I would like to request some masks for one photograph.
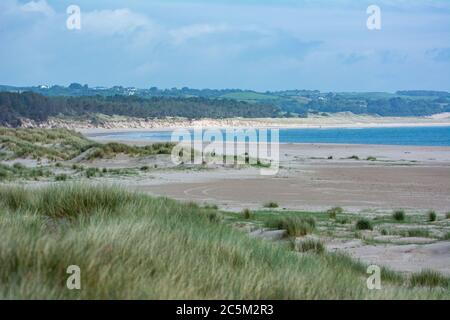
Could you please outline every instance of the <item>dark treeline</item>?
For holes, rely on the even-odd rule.
[[[402,91],[399,91],[395,92],[399,95],[408,96],[416,96],[421,97],[425,96],[440,97],[450,97],[450,93],[445,91],[439,91],[421,90],[406,90]]]
[[[247,103],[233,100],[197,98],[166,98],[162,97],[144,98],[129,96],[122,96],[102,97],[98,96],[88,97],[47,97],[32,92],[14,93],[0,92],[0,125],[16,127],[20,126],[22,118],[30,119],[38,122],[42,122],[53,116],[74,116],[78,117],[89,116],[97,113],[111,116],[116,115],[141,118],[151,118],[182,117],[191,119],[204,118],[217,118],[242,117],[246,118],[267,117],[273,117],[278,115],[279,109],[274,106]]]
[[[434,114],[445,112],[450,112],[450,99],[442,97],[431,100],[429,99],[417,99],[394,97],[396,98],[370,99],[357,99],[339,96],[335,96],[320,100],[313,100],[308,103],[301,106],[295,105],[291,106],[285,105],[281,108],[290,112],[295,112],[301,114],[305,114],[312,111],[316,111],[329,113],[346,112],[351,112],[355,114],[367,114],[383,116],[393,116],[397,117],[412,116],[428,116]]]

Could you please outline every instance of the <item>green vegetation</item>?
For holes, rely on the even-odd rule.
[[[372,222],[370,220],[363,218],[361,219],[359,219],[356,223],[356,229],[359,230],[371,230],[373,229]]]
[[[87,139],[80,134],[74,131],[63,129],[13,129],[0,127],[0,148],[3,148],[11,152],[10,158],[31,158],[35,159],[46,158],[52,160],[68,160],[73,158],[98,144]]]
[[[252,213],[249,209],[244,209],[242,212],[242,214],[244,218],[244,219],[249,220],[247,219],[251,219],[253,214]]]
[[[249,91],[245,91],[243,92],[238,92],[228,93],[221,96],[221,98],[230,99],[241,101],[244,101],[252,103],[258,102],[262,102],[270,100],[275,100],[278,98],[276,97],[271,95],[258,93],[256,92]]]
[[[85,176],[88,178],[92,178],[97,176],[101,176],[102,175],[101,171],[97,168],[91,168],[93,167],[89,168],[85,171]]]
[[[396,234],[400,235],[404,237],[430,237],[430,231],[426,229],[415,228],[413,229],[402,230],[396,233]]]
[[[332,254],[308,255],[300,256],[286,246],[253,239],[221,222],[220,213],[212,209],[205,209],[193,204],[184,204],[164,198],[153,198],[145,195],[130,193],[114,187],[80,185],[69,183],[31,191],[20,188],[0,187],[0,278],[0,299],[231,299],[449,299],[449,290],[439,288],[405,287],[400,276],[382,270],[382,277],[389,290],[367,290],[365,266],[342,255]],[[67,267],[76,264],[82,270],[82,290],[66,290]],[[305,244],[304,248],[320,251],[320,245]]]
[[[399,221],[404,221],[405,219],[405,211],[403,210],[398,210],[394,211],[394,212],[392,216],[394,220]]]
[[[104,158],[110,158],[115,155],[120,154],[125,154],[133,156],[147,156],[161,154],[171,154],[172,150],[175,145],[176,144],[168,142],[166,143],[156,143],[142,147],[132,146],[114,142],[105,144],[97,145],[91,154],[87,158],[87,160],[99,159]]]
[[[46,121],[50,117],[62,116],[82,118],[96,124],[102,123],[102,118],[95,115],[122,116],[140,118],[152,118],[181,117],[193,119],[198,118],[220,118],[243,117],[248,118],[273,117],[278,115],[279,111],[277,107],[269,105],[256,105],[229,99],[208,99],[200,97],[192,97],[188,98],[180,97],[161,97],[143,98],[135,96],[120,96],[102,97],[98,96],[70,97],[61,96],[55,97],[47,97],[31,92],[18,93],[0,92],[0,125],[16,127],[20,126],[22,122],[21,118],[26,118],[38,122]]]
[[[262,93],[248,90],[230,89],[219,90],[182,88],[160,89],[154,87],[149,89],[132,89],[116,86],[111,88],[95,89],[75,83],[68,87],[56,86],[49,88],[0,86],[0,110],[0,125],[20,126],[22,116],[37,121],[45,121],[48,116],[56,116],[60,113],[67,116],[85,117],[95,123],[101,122],[102,118],[94,114],[118,115],[145,118],[179,116],[189,118],[208,117],[212,118],[235,117],[271,117],[275,116],[294,117],[305,117],[311,114],[322,116],[338,112],[351,112],[355,114],[371,114],[383,116],[425,116],[450,111],[450,93],[446,92],[418,90],[414,91],[400,91],[396,93],[376,92],[347,93],[343,92],[322,92],[315,90],[290,90]],[[25,92],[20,95],[15,92]]]
[[[305,239],[298,241],[295,245],[295,249],[300,252],[311,252],[319,254],[321,254],[325,252],[325,248],[322,242],[318,240],[307,238],[309,239]]]
[[[337,215],[341,215],[344,211],[341,207],[335,207],[328,210],[327,209],[327,213],[331,219],[336,219],[337,217]]]
[[[434,212],[436,211],[431,210],[429,211],[428,211],[427,215],[428,221],[432,222],[436,221],[437,217],[436,213]]]
[[[336,218],[336,223],[343,225],[346,224],[351,223],[351,220],[349,218],[345,217],[339,218],[340,217]]]
[[[66,181],[68,179],[68,175],[66,174],[59,174],[55,177],[55,181]]]
[[[274,202],[269,202],[264,204],[264,208],[277,208],[279,207],[278,203]]]
[[[274,218],[270,219],[265,222],[265,226],[269,228],[281,230],[286,230],[288,235],[288,236],[295,237],[304,236],[311,233],[315,228],[316,224],[314,218],[296,217],[280,217],[278,218]]]
[[[430,270],[425,270],[417,274],[413,274],[410,279],[410,282],[411,286],[436,287],[442,287],[447,288],[450,286],[450,282],[448,278],[445,277],[437,272]]]
[[[217,205],[213,204],[205,204],[204,207],[206,209],[210,209],[217,210],[219,209]]]
[[[11,166],[0,163],[0,182],[6,181],[10,181],[18,179],[31,180],[37,180],[41,178],[51,176],[51,172],[45,169],[39,168],[28,168],[24,166],[15,164],[16,165]]]
[[[176,145],[172,143],[156,143],[142,147],[125,145],[120,143],[111,143],[103,144],[97,143],[86,138],[79,133],[70,130],[62,129],[13,129],[0,127],[0,147],[12,153],[9,157],[11,159],[19,158],[46,159],[57,161],[64,160],[70,160],[89,150],[86,155],[86,160],[92,160],[102,158],[109,158],[121,153],[133,156],[146,156],[162,154],[171,154],[173,147]],[[57,162],[54,167],[63,167],[61,163]],[[75,163],[73,166],[75,171],[78,167]]]
[[[258,168],[269,168],[271,167],[271,163],[267,163],[262,161],[258,159],[256,162],[257,163],[252,165],[252,166]],[[249,161],[249,159],[248,161],[246,157],[246,163],[250,162]]]
[[[446,219],[450,219],[450,212],[447,212],[446,215]]]
[[[366,160],[369,161],[375,161],[378,159],[376,157],[370,156],[369,157],[368,156]]]

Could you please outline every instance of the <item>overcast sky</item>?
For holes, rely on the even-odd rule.
[[[302,89],[316,89],[324,91],[392,91],[410,89],[450,90],[450,1],[410,0],[369,1],[359,0],[324,1],[264,0],[219,1],[209,0],[164,1],[134,0],[127,1],[83,0],[38,0],[32,1],[0,0],[0,84],[22,85],[83,83],[92,86],[110,86],[117,85],[147,88],[154,86],[165,88],[188,86],[194,88],[235,88],[261,90]],[[366,9],[371,3],[381,7],[381,30],[368,30]],[[67,30],[67,7],[73,3],[81,8],[81,30]]]

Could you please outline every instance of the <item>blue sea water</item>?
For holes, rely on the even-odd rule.
[[[322,143],[345,144],[368,144],[391,145],[437,146],[450,146],[450,127],[390,127],[388,128],[338,128],[310,129],[280,129],[279,132],[280,143]],[[139,132],[123,132],[107,134],[101,134],[102,137],[115,140],[137,140],[160,141],[171,141],[171,131],[141,131]]]

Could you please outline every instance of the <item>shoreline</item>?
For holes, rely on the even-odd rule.
[[[228,127],[210,127],[160,128],[144,129],[140,128],[120,129],[107,129],[99,128],[79,131],[85,136],[90,139],[105,143],[110,142],[119,142],[127,144],[136,144],[143,145],[151,143],[167,142],[170,141],[170,132],[177,129],[191,130],[196,129],[213,129],[217,130],[236,129],[248,129],[250,128],[226,126]],[[321,142],[305,141],[301,142],[287,141],[279,142],[280,145],[315,145],[324,147],[341,146],[372,146],[399,147],[404,146],[422,148],[435,148],[450,149],[450,145],[438,144],[424,144],[392,143],[381,143],[353,142]],[[381,124],[383,125],[358,127],[354,126],[340,127],[323,127],[319,128],[289,127],[257,127],[253,129],[269,129],[292,130],[298,129],[303,130],[313,130],[344,129],[355,130],[373,128],[379,129],[386,128],[422,128],[449,127],[450,131],[450,124],[426,125],[405,124],[398,126],[398,124]],[[151,137],[137,136],[131,137],[126,134],[138,134],[162,133],[163,137]]]
[[[393,123],[361,123],[323,124],[296,124],[290,125],[275,123],[271,125],[270,124],[245,126],[241,125],[236,126],[230,125],[223,125],[219,126],[215,125],[210,126],[210,125],[203,126],[199,125],[186,125],[182,126],[178,125],[174,126],[158,127],[150,127],[110,128],[97,127],[95,128],[74,128],[74,130],[78,131],[87,136],[99,136],[109,134],[132,132],[165,132],[172,131],[176,129],[185,129],[189,130],[202,128],[205,129],[227,129],[231,128],[236,129],[246,129],[250,128],[261,129],[339,129],[355,129],[378,128],[397,128],[420,127],[450,127],[450,121],[448,122],[425,122]]]
[[[42,123],[37,123],[30,121],[24,121],[21,127],[26,128],[62,128],[75,130],[85,134],[96,134],[116,132],[137,132],[141,131],[152,132],[162,132],[177,129],[192,129],[196,128],[221,129],[231,128],[290,129],[344,129],[381,128],[410,127],[443,127],[450,126],[450,116],[410,117],[386,117],[366,115],[357,115],[346,113],[339,113],[326,116],[310,116],[307,118],[236,118],[214,119],[207,118],[199,119],[173,118],[154,119],[132,118],[113,116],[104,116],[103,119],[94,123],[85,119],[77,119],[51,118],[47,121]]]

